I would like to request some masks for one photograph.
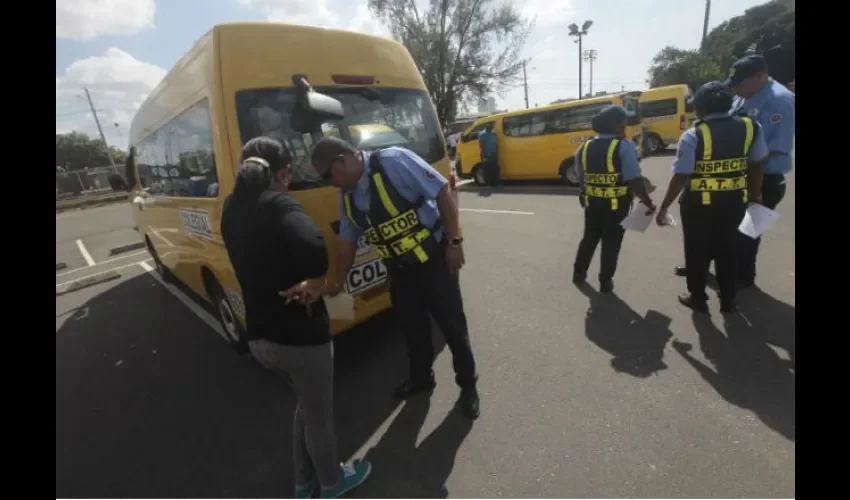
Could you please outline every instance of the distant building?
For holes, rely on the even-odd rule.
[[[492,114],[496,112],[496,102],[494,97],[488,95],[488,97],[481,99],[478,104],[478,112],[486,114]]]

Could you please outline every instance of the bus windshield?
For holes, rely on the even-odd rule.
[[[329,122],[322,125],[322,135],[338,135],[359,149],[369,149],[399,146],[409,149],[431,164],[441,160],[445,155],[445,149],[434,109],[427,91],[418,90],[365,87],[356,88],[316,87],[316,91],[339,100],[343,106],[345,118],[340,121]],[[325,185],[313,169],[309,159],[312,137],[293,130],[290,124],[290,117],[295,101],[295,94],[292,88],[278,89],[255,89],[239,91],[236,96],[237,112],[242,143],[261,135],[276,137],[287,143],[295,158],[291,189],[306,189]]]

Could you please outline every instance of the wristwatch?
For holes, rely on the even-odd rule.
[[[454,238],[450,238],[448,241],[450,246],[456,247],[460,246],[463,242],[463,237],[458,237]]]

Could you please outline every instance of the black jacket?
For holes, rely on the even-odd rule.
[[[224,201],[221,226],[222,236],[237,278],[241,286],[246,310],[247,338],[251,340],[262,338],[285,345],[313,345],[326,343],[331,340],[328,315],[323,299],[310,306],[310,315],[306,306],[294,302],[287,305],[279,293],[304,280],[324,276],[328,269],[328,256],[325,238],[297,201],[290,195],[270,190],[265,192],[257,199],[245,199],[231,195]]]

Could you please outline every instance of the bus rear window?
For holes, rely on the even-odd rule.
[[[396,146],[404,147],[416,153],[429,163],[434,164],[445,156],[445,148],[434,109],[427,91],[379,88],[372,87],[354,88],[319,87],[316,91],[338,99],[343,105],[345,117],[342,121],[326,122],[322,127],[322,135],[337,135],[357,148],[366,150]],[[242,144],[255,137],[263,135],[279,138],[288,144],[295,158],[291,190],[300,190],[321,187],[326,185],[315,172],[310,163],[312,136],[294,131],[290,125],[290,117],[295,101],[294,91],[288,88],[238,91],[236,96],[237,112]]]

